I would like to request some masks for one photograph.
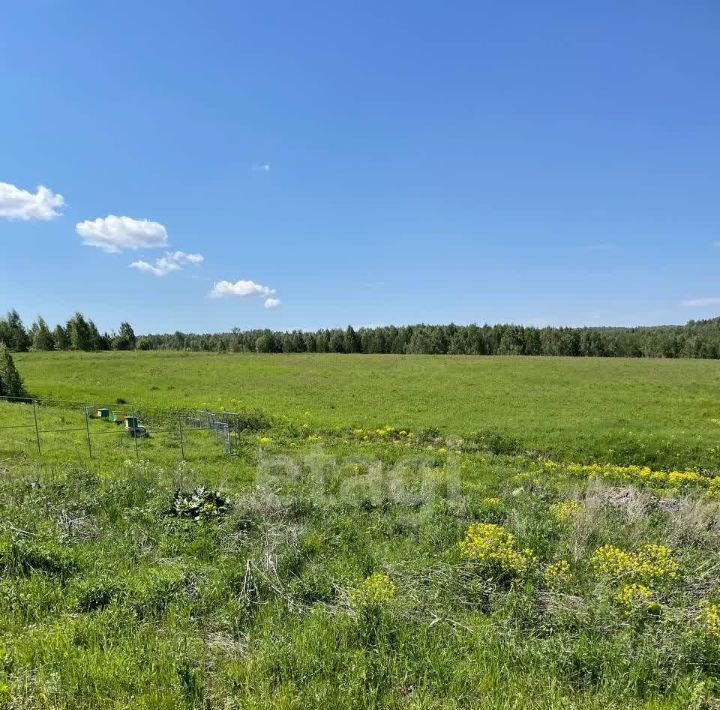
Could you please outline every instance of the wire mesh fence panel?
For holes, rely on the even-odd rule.
[[[228,433],[227,444],[229,453],[236,454],[240,453],[243,439],[243,435],[264,430],[269,427],[270,421],[264,413],[250,411],[248,412],[232,412],[222,411],[215,416],[228,426]]]
[[[215,437],[224,447],[226,452],[230,453],[231,448],[230,439],[230,430],[227,422],[223,421],[221,417],[207,410],[198,410],[194,416],[187,417],[187,425],[189,429],[205,430],[211,432]]]

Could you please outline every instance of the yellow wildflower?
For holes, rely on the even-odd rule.
[[[696,472],[690,471],[673,471],[668,474],[668,482],[670,486],[679,488],[689,483],[699,483],[703,477]]]
[[[466,532],[465,537],[459,544],[460,550],[463,557],[495,565],[505,572],[521,573],[526,571],[533,558],[532,552],[528,549],[516,550],[514,536],[499,525],[487,523],[476,523],[469,526]]]
[[[383,605],[388,603],[395,597],[396,587],[391,578],[387,575],[377,571],[365,579],[357,588],[353,590],[350,596],[350,602],[353,607],[357,609]]]
[[[709,480],[709,482],[706,495],[710,498],[716,499],[720,497],[720,475]]]
[[[708,600],[702,600],[700,603],[700,611],[698,619],[705,633],[709,636],[716,638],[720,637],[720,607],[716,604]]]
[[[626,615],[636,611],[654,611],[660,608],[654,598],[652,590],[643,584],[625,584],[615,597],[616,600],[625,607]]]
[[[639,466],[635,465],[623,466],[611,464],[579,464],[575,463],[561,464],[551,461],[545,461],[543,465],[546,470],[561,468],[573,475],[589,478],[599,478],[641,484],[648,484],[661,487],[681,488],[689,486],[698,486],[705,487],[713,484],[714,478],[704,476],[695,471],[673,471],[669,472],[653,470],[646,466]]]
[[[672,551],[664,545],[649,544],[641,547],[639,551],[635,552],[623,550],[612,545],[605,545],[596,550],[591,560],[591,564],[599,574],[609,577],[620,577],[624,576],[648,580],[662,578],[674,578],[678,576],[679,565],[672,557]]]
[[[572,499],[567,499],[567,500],[556,502],[550,506],[550,513],[552,517],[559,522],[568,522],[576,518],[582,510],[582,505],[578,502]]]
[[[566,560],[560,560],[546,566],[544,573],[544,580],[548,587],[556,588],[565,586],[572,581],[573,576],[569,564]]]

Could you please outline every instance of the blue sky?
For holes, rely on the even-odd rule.
[[[720,3],[708,1],[514,2],[91,2],[6,3],[0,27],[0,310],[15,306],[28,322],[41,312],[52,325],[80,309],[107,330],[128,318],[139,332],[267,327],[275,329],[423,322],[519,322],[529,324],[646,324],[678,322],[720,314],[720,41]]]

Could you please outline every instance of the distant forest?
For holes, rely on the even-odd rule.
[[[508,324],[498,325],[431,325],[387,326],[368,328],[325,329],[312,332],[257,330],[244,331],[237,328],[228,333],[202,334],[183,333],[136,335],[131,325],[124,321],[117,332],[101,333],[92,321],[78,312],[64,324],[56,325],[52,330],[41,316],[27,329],[16,310],[11,310],[0,322],[0,342],[14,352],[62,350],[96,351],[109,350],[184,350],[209,352],[429,354],[478,355],[526,355],[606,357],[695,358],[720,359],[720,318],[688,322],[684,325],[635,327],[531,327]]]

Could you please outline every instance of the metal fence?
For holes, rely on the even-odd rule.
[[[221,416],[206,410],[200,410],[195,417],[188,417],[187,422],[190,428],[211,431],[215,436],[217,440],[223,443],[227,453],[231,453],[231,445],[230,430],[227,421],[222,420]]]
[[[48,453],[52,442],[47,435],[64,434],[82,442],[90,459],[103,437],[122,434],[135,454],[139,456],[146,438],[165,434],[165,443],[177,447],[181,458],[185,458],[190,431],[208,431],[222,446],[225,453],[234,454],[239,451],[241,433],[247,431],[248,415],[236,412],[215,412],[194,409],[150,407],[120,402],[83,402],[51,398],[32,398],[0,397],[0,412],[0,457],[4,448],[3,439],[7,440],[15,434],[26,435],[27,443],[37,450],[38,454]]]

